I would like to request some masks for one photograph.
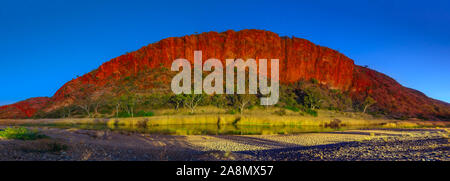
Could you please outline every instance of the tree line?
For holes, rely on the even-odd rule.
[[[65,105],[61,108],[50,113],[42,113],[37,115],[40,117],[63,118],[76,116],[79,117],[134,117],[151,116],[155,114],[151,110],[166,108],[177,110],[181,108],[188,109],[190,114],[195,114],[197,110],[200,106],[214,106],[218,108],[225,109],[232,113],[238,113],[243,114],[248,109],[255,106],[259,106],[259,98],[263,95],[255,94],[223,94],[219,95],[195,94],[182,94],[176,95],[170,92],[150,93],[138,93],[137,89],[129,86],[119,86],[113,89],[99,89],[92,84],[80,84],[77,91],[73,91],[72,94],[66,95],[74,102]],[[345,111],[354,111],[367,112],[376,102],[369,94],[362,102],[354,102],[347,93],[322,87],[317,83],[313,81],[299,81],[299,82],[287,85],[281,85],[280,90],[280,101],[275,107],[291,110],[297,112],[301,112],[317,116],[317,109],[325,109]]]

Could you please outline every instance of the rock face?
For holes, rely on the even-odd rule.
[[[222,33],[212,32],[173,38],[168,38],[141,48],[137,51],[120,56],[105,63],[95,70],[67,83],[57,91],[43,111],[50,111],[75,101],[68,98],[80,84],[93,84],[99,89],[112,81],[116,81],[149,68],[165,67],[170,68],[172,61],[178,58],[185,58],[193,63],[195,50],[201,50],[203,54],[203,61],[212,58],[217,58],[224,63],[226,59],[240,58],[245,59],[252,58],[257,60],[261,58],[280,60],[280,79],[282,83],[290,83],[302,80],[316,79],[319,83],[327,86],[331,89],[338,89],[349,92],[357,100],[362,100],[369,95],[377,101],[376,107],[393,115],[432,118],[441,118],[448,119],[450,115],[450,104],[432,99],[417,91],[402,86],[392,79],[385,75],[375,71],[355,65],[353,61],[344,55],[332,49],[316,45],[305,39],[281,37],[274,33],[260,30],[243,30],[237,32],[230,30]],[[33,115],[34,111],[26,111],[28,116]]]

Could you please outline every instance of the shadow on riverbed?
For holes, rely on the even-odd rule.
[[[338,143],[321,145],[309,146],[300,146],[296,145],[295,147],[281,148],[270,149],[264,150],[257,150],[243,151],[239,151],[235,153],[237,153],[246,154],[254,156],[270,155],[274,155],[285,152],[293,152],[305,150],[321,149],[325,149],[329,148],[345,146],[358,146],[358,142],[354,141],[350,141],[352,142],[342,142]]]
[[[362,142],[354,141],[331,144],[312,146],[302,146],[287,148],[270,149],[266,150],[242,151],[236,152],[234,153],[248,155],[261,161],[286,160],[293,161],[318,161],[322,160],[339,161],[364,160],[384,160],[388,161],[401,160],[448,160],[449,158],[447,153],[449,149],[448,140],[443,138],[436,138],[432,139],[406,140],[393,140],[388,142],[382,141],[374,141]]]
[[[365,132],[353,131],[350,131],[346,132],[325,132],[328,134],[345,134],[349,135],[347,134],[356,135],[362,135],[371,136],[371,134],[375,135],[376,136],[382,136],[380,135],[387,136],[398,136],[401,134],[397,134],[381,133],[377,133]]]
[[[228,140],[238,143],[243,144],[255,146],[272,147],[294,147],[299,146],[296,144],[285,143],[281,142],[264,139],[252,137],[242,136],[210,136],[213,137]]]

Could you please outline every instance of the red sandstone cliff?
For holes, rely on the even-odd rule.
[[[381,110],[388,112],[394,115],[405,115],[413,117],[440,118],[450,118],[450,104],[432,99],[417,91],[402,86],[392,79],[385,75],[375,71],[355,65],[353,61],[344,55],[332,49],[316,45],[305,39],[281,37],[274,33],[260,30],[244,30],[237,32],[231,30],[221,33],[211,32],[174,38],[168,38],[141,48],[137,51],[120,56],[105,63],[96,70],[67,83],[57,91],[44,111],[50,111],[71,103],[68,95],[74,92],[79,83],[95,85],[98,90],[108,83],[137,73],[143,70],[162,66],[170,67],[173,60],[180,58],[185,58],[193,62],[193,54],[195,50],[203,50],[203,62],[209,58],[217,58],[223,61],[230,58],[255,58],[280,59],[280,79],[282,83],[289,83],[313,78],[333,89],[338,89],[350,92],[355,99],[361,99],[369,95],[377,101],[377,107]],[[33,115],[33,111],[25,111],[27,116]]]

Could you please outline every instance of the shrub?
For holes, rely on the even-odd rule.
[[[252,110],[256,108],[258,106],[252,105],[251,104],[248,108],[248,110]]]
[[[318,112],[316,110],[310,109],[306,109],[305,112],[306,113],[312,116],[317,117],[318,116]]]
[[[301,110],[299,108],[292,106],[285,106],[284,108],[295,112],[299,112]]]
[[[235,114],[239,112],[239,111],[235,109],[231,109],[226,112],[228,114]]]
[[[127,112],[119,112],[118,115],[119,118],[125,118],[132,117],[130,116],[132,115]]]
[[[324,100],[321,100],[321,94],[318,89],[309,89],[305,90],[306,95],[303,98],[303,103],[305,107],[309,107],[311,109],[320,108],[320,103]]]
[[[150,112],[140,111],[134,115],[136,116],[134,117],[149,117],[154,116],[154,112],[148,111]]]
[[[0,138],[9,139],[29,140],[34,140],[42,138],[46,138],[48,136],[39,133],[37,130],[30,130],[26,128],[22,127],[12,128],[14,127],[10,127],[6,128],[2,131],[0,131]]]

